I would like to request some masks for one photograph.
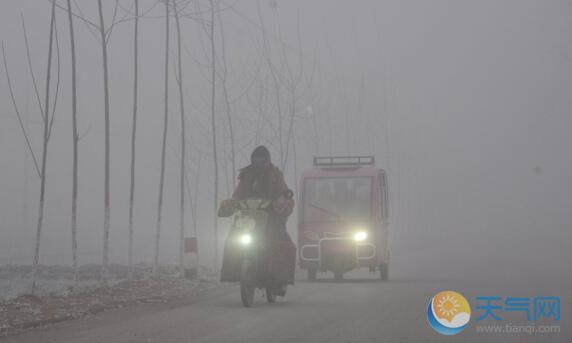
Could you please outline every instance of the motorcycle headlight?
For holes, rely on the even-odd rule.
[[[354,240],[358,242],[363,241],[367,239],[368,235],[367,231],[358,231],[354,233]]]
[[[252,236],[249,234],[242,234],[239,238],[239,240],[240,244],[245,245],[250,245],[252,241]]]

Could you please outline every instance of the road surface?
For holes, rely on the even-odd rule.
[[[356,271],[347,275],[345,282],[335,283],[328,274],[316,282],[298,281],[296,285],[288,289],[287,297],[274,304],[268,304],[260,294],[253,308],[241,307],[238,289],[236,285],[225,285],[206,292],[194,299],[169,304],[147,304],[108,312],[92,317],[60,324],[7,338],[6,342],[44,342],[75,343],[100,342],[104,343],[151,342],[164,343],[187,342],[217,343],[234,342],[266,343],[271,342],[345,342],[439,342],[443,341],[484,342],[571,342],[570,327],[564,319],[571,304],[569,296],[562,299],[563,317],[560,323],[562,332],[555,334],[510,334],[476,333],[476,324],[473,320],[467,329],[454,337],[443,336],[428,327],[426,319],[426,307],[429,298],[441,290],[452,289],[462,292],[470,302],[478,295],[527,295],[537,292],[568,292],[569,286],[561,284],[561,288],[542,288],[543,283],[538,284],[507,282],[501,279],[495,282],[481,277],[475,279],[459,278],[416,278],[398,274],[390,281],[382,282],[366,271]]]

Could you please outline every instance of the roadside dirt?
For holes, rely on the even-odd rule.
[[[175,277],[155,280],[151,279],[127,281],[123,281],[108,287],[99,287],[92,290],[66,294],[38,296],[22,295],[13,299],[0,302],[0,337],[17,333],[30,329],[99,313],[107,310],[120,308],[143,303],[158,303],[171,301],[180,298],[188,298],[195,295],[204,290],[215,287],[219,284],[214,277],[207,277],[192,281]]]

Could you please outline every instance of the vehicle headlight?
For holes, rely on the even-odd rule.
[[[354,233],[354,240],[358,242],[363,241],[367,239],[368,235],[367,231],[358,231]]]
[[[252,236],[249,234],[242,234],[239,238],[239,242],[243,245],[250,245],[252,241]]]

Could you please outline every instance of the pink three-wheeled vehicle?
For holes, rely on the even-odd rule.
[[[318,271],[332,271],[336,280],[342,280],[344,273],[360,267],[368,267],[370,272],[379,271],[382,280],[386,280],[388,276],[389,250],[388,241],[389,212],[387,176],[385,170],[375,167],[375,160],[373,156],[357,156],[353,157],[314,157],[313,168],[304,172],[301,178],[300,207],[298,228],[299,266],[307,271],[309,280],[315,280]]]

